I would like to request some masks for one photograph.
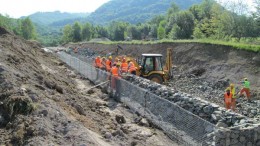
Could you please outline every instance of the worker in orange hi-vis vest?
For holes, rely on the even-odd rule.
[[[226,92],[224,95],[224,100],[226,109],[231,109],[232,97],[232,93],[230,92],[230,88],[228,88],[227,87]]]
[[[136,68],[134,64],[131,60],[126,61],[128,62],[128,71],[131,75],[132,74],[136,75]]]
[[[110,71],[112,67],[112,56],[109,56],[106,62],[106,68],[107,72],[111,72]]]
[[[101,66],[101,60],[100,56],[98,56],[95,58],[95,62],[94,65],[96,68],[100,68]]]
[[[122,61],[121,68],[120,66],[121,70],[122,73],[127,73],[128,71],[128,63],[127,63],[125,58],[123,58]]]
[[[120,64],[119,63],[117,64],[114,63],[112,68],[111,69],[111,76],[112,74],[111,83],[111,88],[115,90],[116,88],[116,81],[120,76]]]

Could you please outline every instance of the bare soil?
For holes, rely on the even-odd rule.
[[[93,89],[92,92],[85,91],[93,86],[89,81],[83,78],[72,70],[51,53],[46,53],[37,42],[33,42],[27,41],[13,35],[1,28],[0,39],[0,145],[95,145],[99,146],[120,145],[149,145],[153,146],[178,145],[172,141],[161,131],[155,128],[148,122],[131,111],[128,107],[109,98],[107,94],[103,93],[97,88]]]

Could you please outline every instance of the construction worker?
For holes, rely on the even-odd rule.
[[[250,83],[247,78],[244,78],[244,81],[240,82],[243,84],[243,87],[240,91],[240,96],[242,96],[242,95],[245,91],[247,99],[249,102],[250,100]]]
[[[234,112],[236,109],[236,94],[235,96],[236,92],[235,94],[235,88],[233,83],[230,84],[230,88],[232,95],[231,104],[231,108]]]
[[[120,71],[119,67],[120,69],[120,64],[119,63],[117,64],[114,63],[112,68],[111,69],[111,76],[112,74],[111,83],[111,88],[114,89],[116,88],[116,81],[120,76]]]
[[[131,75],[132,74],[136,75],[136,68],[134,64],[131,60],[126,61],[128,62],[128,71]]]
[[[111,72],[110,71],[112,67],[112,56],[109,56],[106,62],[106,68],[107,72]]]
[[[101,63],[100,67],[101,66],[100,68],[103,70],[106,70],[106,58],[104,57],[102,57]]]
[[[228,88],[227,87],[226,92],[224,95],[224,100],[226,109],[231,109],[232,95],[231,91],[230,93],[230,88]]]
[[[97,56],[95,59],[95,66],[96,68],[100,68],[101,66],[101,60],[100,56]]]
[[[122,73],[127,73],[128,69],[128,63],[127,63],[125,58],[123,58],[122,61],[121,68],[120,66],[121,70]]]

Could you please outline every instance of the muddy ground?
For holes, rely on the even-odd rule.
[[[0,145],[96,145],[100,146],[119,145],[152,145],[156,146],[171,145],[178,145],[172,141],[161,131],[155,128],[145,119],[132,112],[129,108],[122,104],[116,102],[106,94],[102,93],[100,89],[86,90],[94,85],[76,73],[63,63],[55,56],[42,50],[40,45],[36,42],[27,41],[15,36],[0,28],[0,124]]]

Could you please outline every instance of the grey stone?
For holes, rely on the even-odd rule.
[[[253,143],[251,142],[247,142],[246,146],[253,146]]]
[[[104,136],[106,139],[111,139],[112,138],[112,134],[108,132],[106,132]]]
[[[218,122],[216,125],[217,127],[221,127],[226,128],[228,127],[228,125],[222,122]]]
[[[244,136],[240,136],[239,139],[240,142],[242,143],[246,141],[246,138]]]
[[[139,123],[139,125],[147,127],[151,126],[150,125],[149,123],[146,119],[142,118]]]
[[[43,110],[39,113],[42,114],[46,117],[48,115],[48,111],[47,110]]]
[[[86,114],[82,106],[78,104],[74,106],[77,111],[80,115],[82,115],[86,116]]]
[[[221,119],[220,115],[216,114],[211,114],[211,118],[215,121],[217,121]]]
[[[238,143],[239,142],[236,138],[232,138],[230,141],[230,144],[234,145]]]

